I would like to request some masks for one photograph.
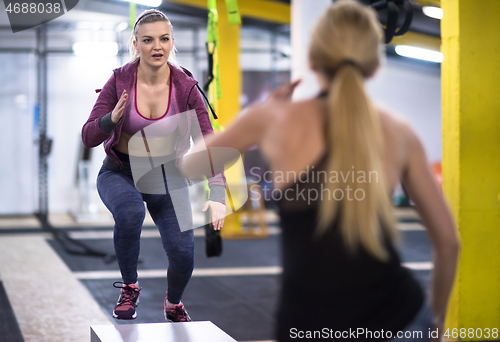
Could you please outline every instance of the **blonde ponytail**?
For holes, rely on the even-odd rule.
[[[326,140],[328,154],[326,165],[329,174],[333,171],[345,177],[339,177],[339,182],[326,182],[325,187],[329,196],[325,196],[319,206],[316,237],[321,237],[337,218],[341,235],[347,249],[354,253],[361,247],[367,252],[376,258],[383,261],[389,258],[384,237],[388,237],[390,241],[395,242],[398,236],[393,217],[391,205],[383,167],[383,140],[379,117],[367,95],[364,88],[364,77],[372,74],[378,66],[379,43],[381,35],[381,30],[375,15],[371,10],[353,1],[339,1],[330,7],[326,14],[320,20],[314,32],[309,53],[311,64],[331,82],[328,90]],[[341,193],[343,198],[339,199]]]
[[[341,177],[341,183],[327,182],[326,187],[333,196],[328,196],[320,203],[318,232],[319,236],[326,231],[332,221],[337,215],[342,219],[338,221],[341,234],[348,249],[355,252],[360,245],[372,255],[382,260],[386,260],[388,255],[383,243],[383,227],[390,228],[384,233],[389,233],[390,238],[396,238],[391,208],[382,165],[382,135],[378,117],[364,90],[364,80],[359,70],[351,64],[347,64],[338,70],[331,84],[327,102],[328,113],[327,120],[327,143],[330,151],[326,164],[328,170],[335,170],[341,175],[350,175],[346,177]],[[343,190],[337,193],[346,194],[340,203],[335,198],[337,189]],[[351,200],[346,198],[350,192]]]

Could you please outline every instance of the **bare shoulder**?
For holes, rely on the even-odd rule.
[[[317,110],[319,104],[314,100],[305,100],[293,102],[271,101],[252,105],[243,110],[240,114],[239,119],[245,124],[258,129],[265,131],[274,127],[279,127],[280,130],[293,130],[299,127],[303,128],[304,120],[308,122],[314,121],[316,120],[311,120],[315,113],[320,114],[322,113]]]
[[[376,104],[375,107],[377,111],[380,116],[381,122],[384,124],[389,125],[393,128],[403,128],[409,125],[409,123],[403,118],[395,112],[389,109],[388,108],[378,104]]]
[[[380,105],[374,105],[379,115],[383,130],[397,136],[397,138],[400,142],[404,142],[406,146],[418,140],[418,136],[408,121],[400,115]]]
[[[415,165],[420,165],[417,167],[425,167],[427,164],[425,150],[422,142],[415,131],[407,120],[385,108],[376,107],[381,119],[382,128],[387,144],[387,149],[393,151],[398,157],[400,168],[400,176],[403,180],[408,174],[409,168],[411,167],[415,168]]]
[[[282,103],[277,109],[275,114],[277,119],[281,119],[304,124],[305,119],[308,123],[310,120],[321,119],[325,118],[324,112],[326,109],[324,101],[322,101],[316,98],[309,98],[311,99],[298,100],[300,101],[286,102]]]
[[[268,125],[273,122],[279,119],[282,114],[287,112],[287,103],[275,102],[264,102],[262,103],[254,104],[244,109],[240,114],[240,118],[248,122],[254,122],[260,125]]]

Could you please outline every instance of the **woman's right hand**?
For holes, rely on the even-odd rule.
[[[441,319],[437,318],[433,318],[432,328],[431,329],[430,333],[432,334],[432,338],[430,338],[429,342],[442,342],[443,340],[444,322],[444,318]],[[434,333],[437,331],[437,335],[436,337]]]
[[[128,97],[126,90],[124,90],[118,102],[113,110],[111,114],[111,119],[113,123],[118,123],[123,114],[123,113]]]
[[[300,84],[301,80],[300,79],[293,82],[284,85],[269,93],[269,94],[266,100],[267,101],[271,102],[272,101],[278,101],[283,102],[290,101],[293,93],[296,87]]]

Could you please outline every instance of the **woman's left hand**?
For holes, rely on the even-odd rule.
[[[212,225],[213,223],[214,230],[220,230],[222,227],[224,223],[224,219],[226,215],[226,208],[224,204],[217,202],[208,200],[205,204],[202,210],[202,211],[206,211],[209,207],[211,209]]]

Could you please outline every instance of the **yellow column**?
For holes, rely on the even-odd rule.
[[[240,109],[240,105],[239,101],[242,87],[242,74],[239,63],[240,47],[240,25],[229,25],[225,0],[217,0],[218,19],[219,49],[218,62],[220,75],[221,97],[218,102],[218,124],[227,128],[230,123],[238,116]],[[242,193],[240,187],[243,181],[244,169],[236,164],[225,172],[225,177],[232,196],[231,200],[238,203],[242,201]],[[222,231],[224,237],[228,237],[239,232],[242,229],[239,221],[239,215],[228,215],[225,220],[224,228]],[[231,208],[229,199],[226,195],[226,205],[228,210]],[[241,191],[231,191],[233,189],[237,189]]]
[[[241,72],[239,63],[240,45],[240,25],[229,25],[226,7],[224,0],[217,0],[217,7],[219,15],[218,29],[219,35],[219,61],[220,79],[222,96],[219,102],[219,109],[220,113],[218,123],[225,127],[238,116],[240,109],[240,105],[239,100],[241,92]]]
[[[461,258],[447,316],[445,330],[449,328],[450,336],[455,328],[459,335],[452,340],[472,341],[500,339],[498,331],[500,327],[500,97],[500,0],[473,1],[467,0],[440,0],[444,15],[442,22],[442,50],[444,57],[442,68],[443,172],[443,188],[457,222],[462,243]],[[460,329],[474,329],[474,335],[468,330],[460,335]],[[476,335],[482,329],[482,338]],[[491,332],[496,327],[497,335]]]

